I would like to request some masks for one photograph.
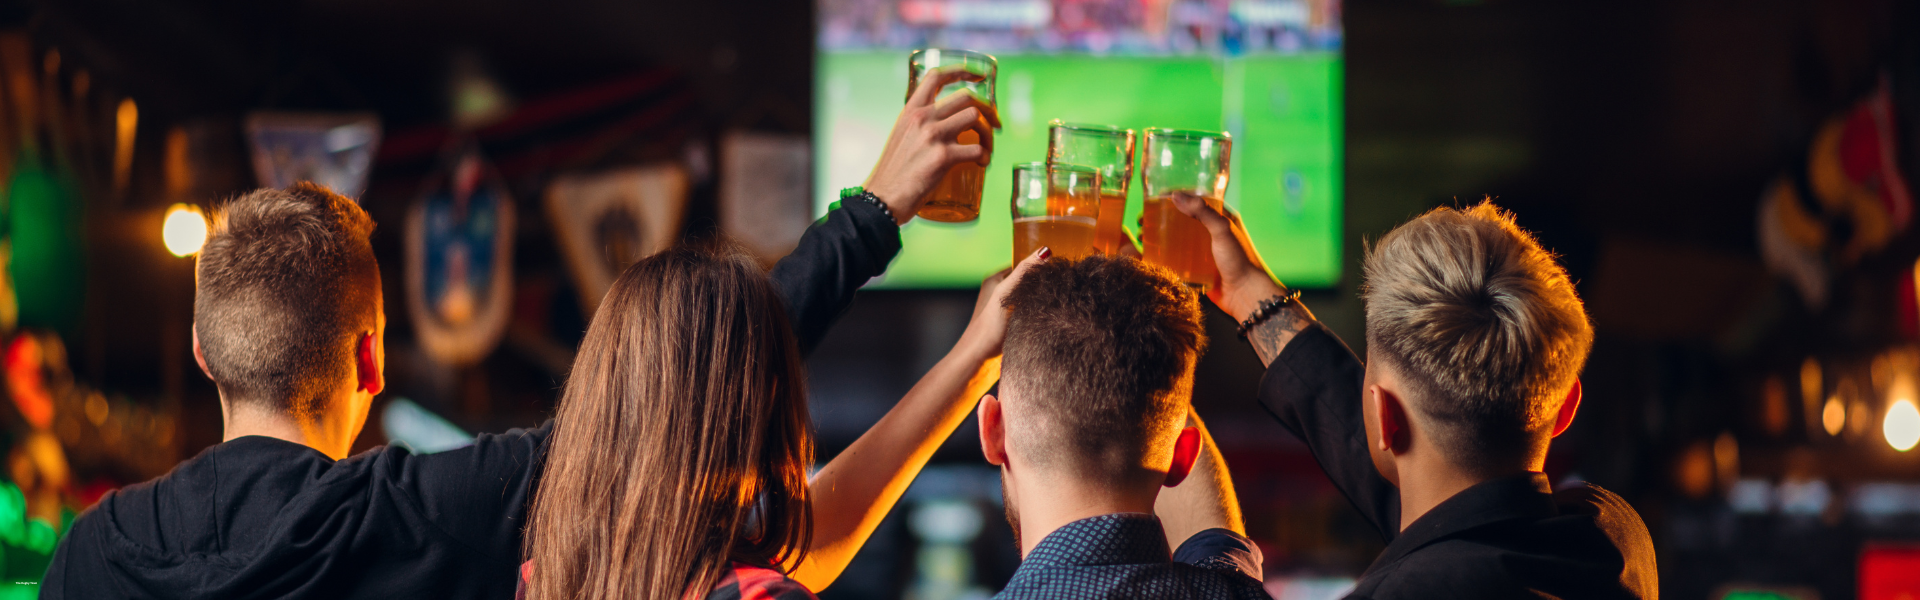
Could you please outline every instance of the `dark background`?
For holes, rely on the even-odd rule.
[[[1598,329],[1581,418],[1553,449],[1553,475],[1583,478],[1622,493],[1642,512],[1660,549],[1663,593],[1675,598],[1704,598],[1726,583],[1811,586],[1829,598],[1853,596],[1854,558],[1864,543],[1920,539],[1913,519],[1868,523],[1843,515],[1810,520],[1732,515],[1717,495],[1689,498],[1674,485],[1675,461],[1688,448],[1726,433],[1740,444],[1740,477],[1917,481],[1920,461],[1871,443],[1832,443],[1801,433],[1766,434],[1755,423],[1762,379],[1794,374],[1807,356],[1846,365],[1911,341],[1891,326],[1891,288],[1916,256],[1910,239],[1842,274],[1829,307],[1809,309],[1760,263],[1754,214],[1765,183],[1803,157],[1817,126],[1870,89],[1883,68],[1914,78],[1915,7],[1895,0],[1449,1],[1354,1],[1343,6],[1347,38],[1345,268],[1341,284],[1304,297],[1320,318],[1363,353],[1358,266],[1366,241],[1426,209],[1492,197],[1557,253],[1576,279]],[[733,129],[807,135],[812,115],[812,5],[808,2],[361,1],[201,2],[182,0],[0,1],[0,19],[91,72],[95,87],[138,100],[142,125],[132,192],[88,217],[86,317],[67,337],[77,378],[140,402],[177,407],[180,458],[220,440],[216,394],[184,353],[192,290],[190,262],[157,252],[160,211],[181,198],[203,203],[253,186],[246,165],[211,172],[185,194],[161,186],[161,133],[181,123],[233,130],[224,143],[241,153],[237,122],[254,109],[375,111],[389,133],[430,130],[445,122],[447,75],[457,60],[477,59],[510,94],[524,101],[634,74],[658,74],[695,100],[680,118],[601,156],[509,176],[522,207],[516,266],[527,296],[561,307],[573,305],[549,228],[531,202],[555,170],[713,155],[718,136]],[[1211,308],[1213,347],[1199,368],[1195,400],[1229,455],[1253,533],[1267,551],[1269,574],[1356,575],[1380,547],[1318,474],[1309,456],[1250,402],[1260,364]],[[865,292],[809,363],[824,458],[851,441],[956,340],[973,301],[972,292]],[[397,291],[399,268],[388,266],[390,397],[409,397],[474,432],[535,424],[550,410],[561,379],[551,347],[509,341],[477,368],[438,368],[415,348]],[[375,241],[383,264],[399,265],[398,222],[420,185],[421,166],[385,156],[363,203],[383,225]],[[829,596],[888,596],[905,584],[879,557],[867,556]],[[714,182],[697,179],[689,235],[714,234]],[[564,358],[585,321],[557,308],[545,317]],[[968,424],[935,460],[949,466],[979,462]],[[980,577],[1004,580],[1012,559],[1005,545],[981,551]],[[869,555],[906,541],[898,523],[888,524]],[[537,152],[537,139],[501,142],[498,153]],[[1006,534],[990,513],[985,545]],[[360,447],[384,442],[371,425]]]

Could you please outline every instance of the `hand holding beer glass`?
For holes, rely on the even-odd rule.
[[[1135,131],[1111,126],[1067,123],[1057,119],[1050,122],[1047,162],[1083,165],[1098,169],[1100,177],[1100,207],[1094,245],[1096,251],[1106,254],[1121,254],[1122,244],[1131,245],[1122,224],[1126,209],[1128,188],[1133,172],[1135,141]]]
[[[1146,132],[1141,166],[1145,197],[1141,220],[1143,253],[1147,261],[1169,268],[1190,285],[1206,289],[1215,286],[1218,274],[1212,255],[1209,231],[1201,222],[1179,210],[1172,200],[1175,195],[1199,197],[1211,210],[1220,211],[1228,183],[1231,139],[1227,133],[1148,128]]]
[[[907,102],[892,128],[880,157],[863,187],[888,205],[898,223],[904,224],[922,211],[925,201],[933,199],[950,171],[960,168],[982,169],[990,160],[993,146],[993,129],[1000,126],[989,97],[984,101],[973,93],[958,93],[939,98],[940,91],[960,83],[976,83],[984,77],[969,70],[963,65],[950,65],[916,74]],[[976,189],[973,202],[977,214],[978,194]]]
[[[1054,256],[1070,259],[1084,258],[1094,251],[1095,228],[1102,210],[1099,193],[1101,177],[1095,169],[1086,166],[1047,162],[1031,162],[1014,166],[1011,204],[1013,224],[1014,258],[1024,258],[1043,246],[1050,248]]]
[[[941,49],[914,50],[909,59],[909,102],[924,94],[943,97],[938,106],[956,106],[970,96],[981,111],[977,118],[980,125],[998,128],[995,92],[998,62],[991,55],[963,50]],[[986,160],[952,165],[918,210],[919,217],[942,222],[963,222],[977,219],[984,184]],[[967,146],[991,144],[991,133],[983,133],[985,126],[959,130],[955,139],[958,144]],[[957,69],[968,76],[944,81],[944,86],[919,85],[929,72],[938,72],[946,69]],[[934,87],[932,92],[922,91],[920,87]],[[929,79],[929,84],[943,82]]]

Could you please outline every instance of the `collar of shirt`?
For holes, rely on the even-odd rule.
[[[1062,526],[1045,536],[1022,561],[1019,571],[1057,567],[1071,567],[1171,563],[1171,552],[1159,519],[1153,515],[1140,513],[1115,513],[1081,519]]]
[[[1444,501],[1417,519],[1396,537],[1366,571],[1371,572],[1433,543],[1476,529],[1509,521],[1545,519],[1557,514],[1546,475],[1538,472],[1483,482],[1460,492]]]

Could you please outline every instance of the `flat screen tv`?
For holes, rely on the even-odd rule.
[[[1009,200],[1012,164],[1045,159],[1049,120],[1114,125],[1141,131],[1153,127],[1226,131],[1232,135],[1231,176],[1225,202],[1239,212],[1273,274],[1295,288],[1335,285],[1341,273],[1343,40],[1340,0],[819,0],[814,129],[814,213],[824,214],[842,188],[861,184],[874,164],[905,98],[909,52],[919,48],[961,48],[989,53],[998,58],[997,103],[1002,122],[977,221],[952,225],[916,219],[903,230],[905,247],[884,276],[869,285],[878,288],[953,288],[977,286],[982,277],[1011,264]],[[1142,204],[1137,168],[1125,223],[1135,223]]]

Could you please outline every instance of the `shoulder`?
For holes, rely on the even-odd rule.
[[[1370,573],[1357,584],[1352,596],[1385,600],[1404,598],[1463,597],[1496,599],[1507,598],[1538,598],[1500,563],[1497,550],[1480,544],[1459,540],[1449,540],[1436,543]]]
[[[1257,545],[1247,538],[1228,529],[1216,528],[1199,532],[1185,540],[1173,554],[1173,561],[1212,571],[1243,574],[1256,582],[1263,580],[1263,557]]]
[[[735,562],[730,570],[707,596],[707,600],[817,600],[812,591],[777,570]]]
[[[1638,512],[1621,497],[1596,485],[1583,483],[1564,488],[1555,492],[1552,498],[1562,515],[1586,516],[1623,554],[1652,557],[1653,550],[1648,530]]]

